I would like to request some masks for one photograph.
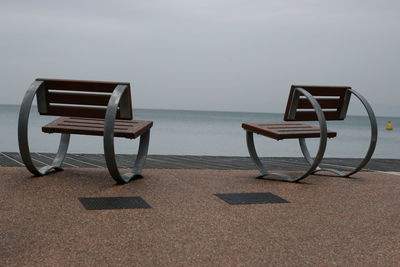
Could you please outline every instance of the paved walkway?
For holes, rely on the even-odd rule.
[[[61,172],[34,179],[25,168],[1,167],[0,172],[0,266],[253,266],[399,266],[400,260],[400,180],[398,176],[381,173],[369,172],[358,173],[356,179],[310,176],[301,183],[288,183],[255,179],[257,172],[253,170],[214,170],[144,169],[145,178],[120,186],[115,185],[105,168],[71,168]],[[139,196],[150,205],[150,209],[98,210],[86,210],[78,199],[84,197],[128,197]],[[271,192],[289,203],[231,205],[214,195],[224,193],[250,193]]]

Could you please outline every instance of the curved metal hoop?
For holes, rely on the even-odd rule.
[[[311,157],[307,147],[306,142],[304,138],[299,138],[299,142],[302,153],[307,162],[311,165],[313,161],[312,157]],[[318,166],[317,166],[315,170],[314,169],[313,174],[320,171],[325,171],[334,173],[340,176],[344,175],[343,174],[343,173],[337,170],[328,168],[322,168]]]
[[[376,117],[371,107],[366,99],[360,94],[352,89],[348,90],[358,98],[365,108],[368,114],[370,122],[371,128],[371,135],[370,144],[367,152],[360,164],[350,171],[345,173],[334,169],[321,168],[317,167],[317,168],[314,172],[322,171],[326,171],[331,172],[339,176],[344,177],[348,177],[358,172],[368,163],[372,156],[374,152],[376,146],[378,134]],[[307,146],[304,139],[303,140],[299,139],[300,146],[303,154],[307,161],[311,164],[310,162],[311,158],[309,154]]]
[[[117,163],[115,158],[114,141],[114,131],[115,121],[118,109],[118,105],[122,96],[126,89],[126,85],[118,85],[115,89],[109,101],[106,113],[104,127],[104,136],[103,141],[106,164],[110,174],[118,184],[128,183],[132,178],[137,177],[141,177],[141,171],[144,166],[147,157],[150,135],[150,130],[141,135],[140,140],[139,147],[135,163],[132,172],[121,175],[118,169]]]
[[[308,152],[308,158],[306,158],[310,165],[309,169],[301,176],[296,178],[290,176],[285,174],[268,172],[268,171],[262,163],[257,155],[256,150],[254,144],[253,132],[247,131],[246,137],[248,150],[251,157],[254,162],[262,175],[257,178],[261,178],[269,180],[276,180],[292,182],[296,182],[301,180],[312,174],[319,164],[323,157],[326,148],[327,140],[327,127],[325,117],[323,112],[319,104],[311,94],[305,90],[301,88],[297,88],[296,90],[307,98],[313,107],[316,113],[319,122],[320,130],[320,142],[318,151],[316,156],[314,160],[310,157]]]
[[[30,154],[28,135],[28,124],[29,118],[32,102],[37,92],[41,87],[44,83],[41,81],[34,81],[31,85],[25,95],[22,102],[19,114],[18,125],[18,137],[19,149],[22,160],[26,167],[30,172],[36,176],[42,176],[55,171],[59,171],[63,170],[61,166],[67,152],[70,138],[70,134],[62,134],[61,137],[59,146],[58,151],[51,165],[45,166],[39,169],[36,168],[32,161]]]

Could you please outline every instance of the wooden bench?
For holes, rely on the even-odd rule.
[[[242,127],[247,133],[247,144],[250,156],[257,167],[261,174],[260,178],[293,182],[303,179],[309,175],[321,171],[328,171],[340,176],[348,177],[362,169],[368,162],[372,156],[377,142],[377,125],[375,116],[373,111],[366,99],[348,86],[324,86],[292,85],[289,95],[285,113],[284,120],[289,122],[279,123],[243,123]],[[323,157],[326,148],[327,138],[331,138],[336,137],[337,133],[327,129],[326,120],[344,120],[346,116],[351,96],[355,95],[362,103],[366,109],[371,123],[371,136],[370,145],[367,153],[359,165],[352,170],[346,173],[330,168],[321,168],[319,165]],[[299,139],[300,147],[304,157],[311,167],[300,177],[292,177],[286,174],[269,172],[259,158],[255,150],[253,133],[261,135],[278,140],[289,139]],[[310,155],[305,140],[307,138],[320,138],[320,142],[317,154],[314,159]],[[319,121],[319,127],[312,126],[300,121]]]
[[[119,183],[129,182],[133,177],[139,177],[147,156],[151,128],[154,122],[147,121],[132,120],[133,116],[130,87],[130,83],[94,81],[47,79],[38,78],[34,81],[26,93],[22,103],[19,116],[18,133],[19,147],[22,160],[30,172],[38,176],[42,176],[54,171],[62,170],[61,165],[65,157],[69,144],[70,134],[92,135],[103,136],[104,151],[106,163],[111,176]],[[63,116],[42,127],[42,131],[46,133],[61,133],[61,138],[59,148],[53,163],[38,170],[34,165],[30,156],[28,137],[28,119],[32,101],[36,95],[38,110],[41,115]],[[132,139],[140,137],[139,151],[132,172],[121,175],[116,164],[114,149],[114,137],[120,137]]]

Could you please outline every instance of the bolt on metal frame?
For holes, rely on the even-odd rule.
[[[144,166],[148,151],[150,136],[150,129],[140,136],[139,148],[132,172],[121,175],[119,171],[115,158],[114,145],[114,129],[118,106],[121,101],[123,95],[127,89],[127,85],[118,85],[113,92],[108,103],[104,124],[104,132],[103,141],[106,164],[111,175],[117,183],[126,183],[135,177],[141,177],[141,171]],[[28,125],[31,106],[34,98],[44,86],[44,82],[40,80],[35,80],[31,85],[25,94],[20,109],[18,123],[18,141],[20,154],[23,162],[29,171],[36,176],[43,176],[49,173],[64,170],[61,166],[68,149],[70,138],[70,134],[66,133],[62,133],[57,154],[50,165],[45,166],[39,169],[33,164],[30,153],[28,135]],[[41,102],[38,102],[38,109],[40,109]],[[42,97],[38,95],[37,97]]]
[[[327,142],[327,125],[325,117],[320,105],[314,97],[304,89],[297,87],[295,90],[294,102],[298,101],[299,94],[305,96],[312,106],[317,116],[320,129],[320,141],[317,153],[314,159],[311,156],[306,144],[305,138],[299,138],[299,144],[303,155],[309,166],[309,167],[304,174],[298,177],[292,177],[286,174],[268,171],[267,169],[258,157],[255,147],[254,142],[253,132],[249,131],[246,131],[246,138],[248,150],[251,158],[260,172],[262,174],[256,178],[260,178],[270,180],[277,180],[291,182],[297,182],[305,178],[311,174],[315,174],[322,171],[333,173],[334,176],[345,177],[349,177],[362,169],[370,160],[374,152],[376,146],[378,133],[377,130],[377,123],[375,115],[372,108],[366,99],[359,93],[352,89],[348,89],[348,93],[355,95],[363,105],[368,114],[371,130],[371,136],[368,151],[360,163],[350,171],[344,172],[331,168],[321,168],[319,165],[324,155]],[[345,112],[347,112],[347,106],[345,106],[344,113],[340,115],[345,117]]]

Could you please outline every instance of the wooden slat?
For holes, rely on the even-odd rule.
[[[84,107],[62,106],[50,106],[49,105],[47,114],[43,114],[43,115],[52,114],[50,115],[61,116],[83,116],[91,118],[105,118],[106,109],[97,108],[89,107]],[[119,110],[117,113],[117,118],[120,118],[119,114]]]
[[[327,108],[340,108],[343,103],[343,100],[339,98],[337,99],[320,99],[316,98],[317,102],[318,102],[322,109]],[[299,99],[298,108],[301,109],[313,109],[313,107],[309,101],[307,100],[309,99]]]
[[[297,111],[294,120],[299,121],[318,121],[318,118],[315,112],[313,111]],[[341,120],[339,117],[339,112],[335,111],[324,111],[324,115],[326,120]]]
[[[300,85],[294,85],[293,84],[292,89],[293,90],[296,88],[302,88],[309,92],[311,95],[316,96],[338,96],[343,97],[345,93],[351,87],[343,86],[320,86]]]
[[[47,98],[49,103],[70,104],[86,105],[90,105],[107,106],[111,95],[89,94],[70,93],[64,92],[48,92]]]
[[[283,123],[258,123],[256,124],[263,126],[261,125],[265,125],[271,127],[276,127],[288,125],[295,127],[293,126],[302,126],[305,124],[301,122],[285,122]]]
[[[316,132],[318,133],[321,131],[318,129],[311,129],[304,128],[300,129],[283,129],[279,130],[279,133],[312,133]]]
[[[69,118],[64,121],[64,123],[71,123],[71,124],[75,123],[97,126],[99,125],[102,126],[104,125],[104,119],[80,118]],[[127,120],[128,121],[123,120],[119,120],[121,121],[118,121],[118,125],[123,126],[129,126],[132,124],[131,121]]]
[[[306,125],[290,125],[286,126],[282,125],[283,126],[270,126],[267,128],[272,129],[277,129],[275,130],[284,129],[306,129],[314,127],[310,125],[304,126]]]
[[[88,120],[70,119],[66,118],[62,121],[57,121],[57,125],[64,126],[76,126],[90,128],[104,128],[104,120],[100,120],[92,121]],[[126,129],[139,122],[135,121],[127,120],[116,120],[115,128],[117,128],[122,129],[120,130]]]
[[[130,86],[130,84],[125,82],[116,82],[96,81],[74,80],[52,79],[39,78],[35,80],[40,80],[45,82],[46,89],[51,90],[67,90],[78,91],[101,92],[106,92],[110,93],[114,90],[117,85],[121,84]]]
[[[42,127],[42,131],[46,133],[64,133],[75,134],[88,135],[103,136],[104,132],[104,120],[93,120],[93,124],[89,124],[90,120],[86,118],[83,119],[77,118],[62,117]],[[151,128],[153,124],[151,121],[125,120],[116,120],[115,123],[114,137],[136,138]]]
[[[299,138],[315,138],[320,137],[320,131],[319,127],[314,126],[303,123],[301,123],[301,127],[294,128],[292,123],[280,123],[278,129],[275,123],[243,123],[242,126],[245,130],[249,131],[269,137],[278,140],[284,139]],[[328,137],[331,138],[336,136],[336,132],[328,130]]]
[[[74,128],[79,128],[96,129],[103,129],[104,127],[104,125],[87,125],[79,124],[63,123],[59,123],[58,126],[63,127],[71,127],[71,129]],[[127,131],[129,130],[129,126],[126,125],[122,126],[115,125],[115,130],[123,131]]]

